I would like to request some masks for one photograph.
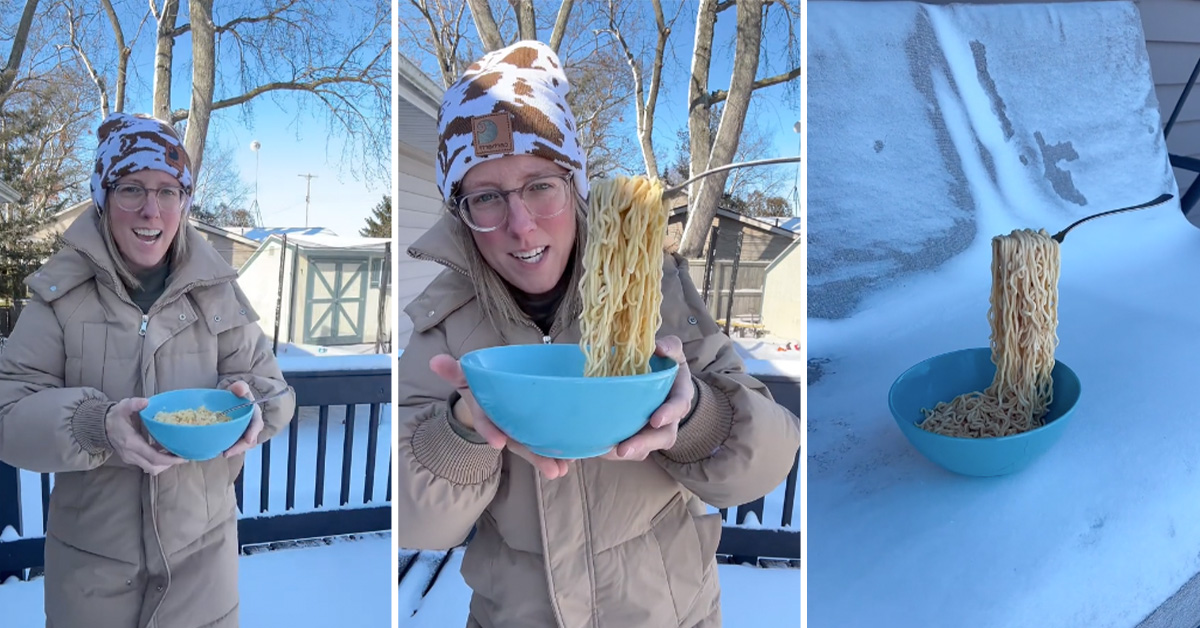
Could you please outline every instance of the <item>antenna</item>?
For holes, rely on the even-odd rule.
[[[305,210],[305,227],[309,227],[309,209],[310,203],[311,181],[313,178],[317,178],[317,175],[309,174],[301,174],[297,176],[307,179],[306,185]]]
[[[251,150],[255,155],[256,166],[255,175],[255,194],[253,203],[249,213],[254,226],[259,227],[264,227],[258,198],[259,194],[259,152],[261,145],[260,141],[254,140],[249,145]]]

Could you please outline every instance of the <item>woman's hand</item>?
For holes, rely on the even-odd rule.
[[[624,441],[601,457],[608,460],[631,461],[642,461],[653,451],[669,449],[676,443],[679,422],[691,411],[695,390],[681,340],[674,335],[663,337],[656,342],[655,355],[673,358],[679,365],[675,379],[667,398],[651,416],[647,425],[635,435]]]
[[[229,458],[244,453],[258,444],[258,437],[264,426],[260,404],[255,404],[250,422],[241,438],[223,454],[225,458]],[[235,395],[249,401],[253,401],[255,397],[249,385],[243,381],[235,381],[226,388]]]
[[[475,400],[470,390],[459,362],[449,355],[440,354],[430,360],[430,370],[459,390],[460,399],[453,410],[458,421],[479,434],[492,447],[496,449],[507,448],[528,462],[549,479],[555,479],[565,476],[569,470],[569,461],[547,458],[533,453],[527,448],[511,439],[492,423]]]
[[[159,450],[143,434],[139,428],[141,424],[140,411],[148,407],[148,400],[144,398],[127,398],[110,407],[105,419],[105,427],[110,445],[118,457],[126,463],[143,469],[147,474],[156,475],[170,467],[187,461],[182,458]]]

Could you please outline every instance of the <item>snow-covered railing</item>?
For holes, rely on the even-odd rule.
[[[784,483],[764,497],[736,507],[732,524],[725,509],[720,511],[725,522],[717,554],[728,556],[735,562],[755,562],[760,558],[800,559],[801,540],[796,507],[799,496],[798,478],[800,457],[804,452],[798,452],[792,468]],[[747,372],[767,386],[776,402],[788,409],[798,418],[801,413],[802,384],[800,370],[805,364],[801,361],[746,360]]]
[[[241,515],[239,522],[239,542],[244,546],[281,541],[390,530],[391,358],[385,355],[308,358],[279,358],[287,381],[296,391],[299,409],[286,430],[247,455],[243,472],[234,483]],[[0,583],[10,576],[22,577],[42,565],[46,514],[53,478],[51,474],[34,474],[0,463]]]

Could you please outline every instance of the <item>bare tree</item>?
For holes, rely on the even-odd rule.
[[[58,45],[62,35],[55,23],[45,18],[54,6],[25,1],[23,11],[15,25],[0,15],[0,40],[12,42],[2,74],[6,89],[0,96],[0,179],[20,192],[22,209],[36,216],[42,216],[82,197],[78,187],[87,180],[91,157],[85,143],[90,120],[95,111],[95,104],[87,87],[90,80],[84,73],[75,71],[70,50]]]
[[[630,18],[628,12],[631,5],[619,3],[615,0],[607,0],[606,12],[607,27],[600,31],[610,35],[619,45],[632,74],[636,119],[636,128],[647,176],[657,178],[659,170],[653,146],[653,128],[667,43],[675,20],[681,12],[677,11],[669,24],[664,15],[661,0],[651,0],[655,21],[655,45],[648,76],[640,51],[635,53],[626,33],[636,28],[636,24],[641,18],[640,14]]]
[[[397,10],[402,11],[409,6],[415,11],[426,33],[418,33],[419,26],[413,24],[415,20],[402,17],[398,20],[399,27],[411,35],[406,40],[411,47],[437,60],[442,87],[449,87],[461,74],[475,56],[474,50],[464,24],[468,7],[458,0],[408,0],[407,5],[400,4]]]
[[[361,149],[361,153],[342,153],[351,168],[374,177],[389,177],[390,59],[390,10],[386,3],[327,3],[316,0],[268,0],[214,4],[213,0],[189,0],[184,7],[178,0],[152,0],[142,23],[152,18],[155,31],[152,115],[173,124],[184,123],[186,145],[197,171],[201,170],[212,114],[225,109],[238,109],[247,117],[253,102],[266,96],[292,95],[302,110],[310,107],[325,114],[332,134],[350,139],[344,151]],[[102,35],[89,23],[88,2],[68,10],[72,47],[95,83],[105,114],[109,110],[109,91],[116,89],[115,111],[122,109],[129,78],[124,69],[133,49],[110,0],[101,0],[108,17],[110,34]],[[172,85],[177,63],[173,48],[183,36],[190,36],[192,76],[188,108],[172,108]],[[96,60],[117,49],[116,76]]]
[[[792,80],[801,74],[798,66],[777,75],[756,80],[762,47],[764,0],[736,0],[736,41],[732,74],[728,90],[709,91],[709,74],[711,65],[713,39],[717,14],[732,5],[718,0],[699,0],[691,79],[689,86],[689,121],[691,168],[692,175],[731,163],[736,152],[753,91]],[[689,217],[684,229],[680,252],[683,256],[698,257],[701,253],[729,175],[726,171],[702,179],[691,186]],[[723,110],[715,136],[709,133],[709,118],[712,106],[723,102]],[[791,8],[780,0],[771,0],[771,4],[780,4],[786,11]]]
[[[505,37],[503,23],[497,21],[489,0],[467,0],[474,20],[479,38],[486,52],[494,51],[519,40],[538,39],[538,20],[533,0],[507,0],[515,14],[516,30]],[[571,16],[574,4],[573,0],[561,0],[549,41],[551,46],[557,53],[564,38]]]
[[[225,226],[233,217],[224,215],[217,209],[224,207],[231,211],[245,207],[251,193],[250,185],[241,178],[234,157],[234,151],[229,145],[218,142],[206,144],[205,167],[197,173],[194,189],[194,202],[203,210],[197,215],[208,223]]]

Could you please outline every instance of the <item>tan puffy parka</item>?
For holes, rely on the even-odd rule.
[[[403,548],[444,549],[462,542],[475,524],[478,530],[466,549],[461,573],[473,591],[468,625],[489,628],[612,628],[719,627],[719,593],[715,557],[722,524],[718,514],[707,514],[703,502],[724,508],[754,500],[780,485],[790,470],[800,443],[800,421],[772,400],[763,384],[745,374],[743,362],[707,313],[680,257],[664,256],[661,335],[680,336],[700,394],[694,414],[680,429],[675,447],[638,462],[574,460],[566,477],[548,481],[523,459],[462,438],[447,419],[452,387],[429,370],[429,359],[442,352],[458,358],[473,350],[504,344],[501,335],[484,319],[470,279],[460,270],[468,267],[454,245],[446,216],[409,249],[412,256],[437,261],[448,267],[406,309],[414,324],[413,335],[399,361],[397,415],[399,479],[392,498],[398,512],[397,543]],[[531,324],[503,329],[509,344],[543,343],[542,332]],[[578,322],[550,333],[553,343],[579,343]]]
[[[242,466],[242,456],[184,463],[153,476],[120,460],[108,443],[103,420],[109,407],[121,399],[185,388],[213,388],[244,379],[259,398],[286,387],[269,343],[255,321],[257,317],[236,284],[236,273],[191,226],[187,226],[187,258],[173,267],[164,292],[146,315],[135,305],[117,277],[100,235],[97,213],[88,210],[66,230],[64,248],[26,281],[33,295],[0,356],[0,460],[24,470],[56,473],[49,508],[44,581],[47,626],[58,628],[186,628],[238,626],[238,553],[234,481]],[[291,394],[262,405],[265,427],[258,441],[263,442],[289,422],[296,402]]]

